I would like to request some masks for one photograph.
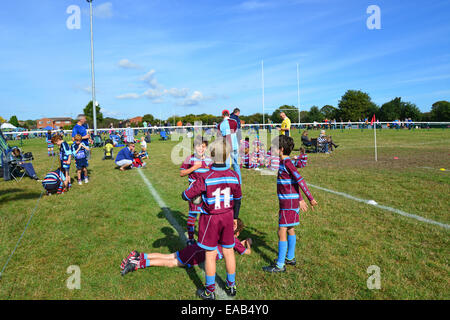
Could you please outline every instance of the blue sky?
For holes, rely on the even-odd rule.
[[[266,111],[270,113],[281,104],[297,105],[297,62],[300,70],[300,104],[303,111],[313,106],[336,105],[347,89],[356,89],[368,92],[375,103],[380,105],[398,96],[414,103],[423,111],[428,111],[436,100],[450,100],[450,1],[310,0],[198,0],[194,1],[168,0],[94,0],[94,26],[96,94],[105,116],[128,118],[148,113],[166,118],[174,114],[203,113],[219,114],[222,109],[238,106],[244,115],[262,111],[261,60],[264,60],[265,94]],[[85,0],[16,0],[2,3],[0,15],[0,116],[8,119],[15,114],[21,119],[36,119],[41,117],[76,116],[91,98],[89,6]],[[370,4],[381,8],[381,30],[368,30],[366,22],[370,15],[366,11]],[[66,11],[71,4],[81,7],[81,29],[67,29],[66,22],[70,15]]]

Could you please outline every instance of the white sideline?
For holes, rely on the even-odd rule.
[[[380,205],[370,200],[361,199],[345,193],[335,191],[318,186],[312,184],[308,184],[308,186],[337,195],[359,202],[361,202],[385,210],[390,211],[409,218],[415,219],[419,221],[431,224],[437,225],[446,229],[450,229],[450,225],[442,223],[429,219],[413,214],[408,213],[401,210],[386,206]]]
[[[165,216],[168,221],[175,229],[178,233],[182,242],[186,243],[187,239],[185,235],[185,231],[179,224],[173,216],[168,206],[167,206],[151,183],[140,169],[136,169],[147,186],[150,192],[160,207],[163,211]],[[216,281],[216,296],[222,300],[232,300],[221,288]],[[217,274],[215,278],[219,278]],[[201,269],[203,272],[204,274],[204,269]],[[181,199],[181,192],[180,197]]]

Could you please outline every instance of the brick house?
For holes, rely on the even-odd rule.
[[[139,117],[135,117],[131,119],[129,119],[130,124],[134,124],[136,125],[142,122],[143,122],[143,117],[137,116]]]
[[[36,126],[39,130],[48,126],[52,127],[55,129],[59,129],[64,127],[65,126],[71,125],[72,121],[73,120],[69,117],[58,117],[54,118],[44,118],[36,120]]]

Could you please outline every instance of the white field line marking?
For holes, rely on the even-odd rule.
[[[178,233],[181,241],[185,244],[187,240],[184,228],[182,228],[173,216],[168,206],[167,206],[151,183],[140,169],[136,169],[147,186],[150,192],[160,207],[163,211],[165,216],[168,221],[175,229]],[[216,295],[222,300],[232,300],[221,288],[216,281]],[[216,274],[216,278],[220,279],[224,284],[224,281]],[[203,274],[205,272],[202,268]],[[180,195],[181,198],[181,192]]]
[[[307,185],[317,189],[324,191],[350,199],[355,201],[364,203],[385,210],[390,211],[409,218],[415,219],[419,221],[431,224],[437,225],[446,229],[450,229],[450,225],[442,223],[413,214],[408,213],[401,210],[386,206],[380,205],[369,200],[361,199],[345,193],[335,191],[318,186],[310,184]]]

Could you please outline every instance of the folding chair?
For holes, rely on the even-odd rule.
[[[20,182],[26,174],[26,171],[19,165],[17,161],[11,161],[7,163],[10,167],[10,175],[16,182]]]

